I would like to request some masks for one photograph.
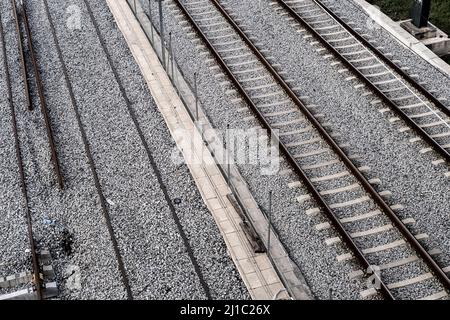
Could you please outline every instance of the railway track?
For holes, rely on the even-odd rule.
[[[363,85],[379,98],[372,103],[375,105],[385,103],[389,108],[380,108],[380,112],[392,111],[397,115],[438,153],[444,159],[435,163],[450,162],[450,109],[444,105],[440,99],[430,92],[417,80],[389,58],[378,48],[362,36],[321,1],[317,0],[274,0],[274,8],[280,11],[286,11],[289,18],[294,19],[300,32],[310,33],[326,49],[324,54],[330,53],[341,61],[345,68],[338,70],[342,72],[351,72],[355,76],[349,76],[345,79],[352,82],[356,76],[362,82],[354,85],[359,88]],[[421,153],[430,152],[432,148],[423,148]],[[400,119],[396,117],[390,118],[391,123]],[[404,127],[399,130],[406,131],[408,127]]]
[[[412,234],[406,225],[415,222],[411,219],[400,220],[394,210],[401,209],[400,205],[389,206],[384,199],[389,193],[376,191],[372,184],[376,181],[368,181],[362,173],[366,168],[353,165],[351,157],[347,155],[319,119],[319,115],[311,113],[291,89],[284,79],[217,0],[195,0],[187,1],[173,0],[183,19],[183,23],[187,21],[209,51],[213,58],[206,61],[213,64],[217,63],[230,80],[233,101],[243,101],[252,111],[263,126],[275,134],[276,128],[281,150],[300,180],[291,182],[290,187],[306,186],[308,192],[298,197],[298,201],[309,205],[306,215],[326,214],[330,222],[321,225],[320,229],[334,228],[340,236],[326,239],[326,243],[331,246],[344,241],[350,251],[337,256],[338,261],[358,260],[363,270],[355,270],[354,275],[364,275],[373,272],[377,286],[360,291],[364,298],[376,296],[379,291],[387,298],[393,299],[416,298],[435,299],[447,297],[450,281],[447,275],[449,267],[441,268],[433,257],[436,251],[428,252],[421,243],[427,234]],[[427,289],[418,291],[424,284]]]
[[[27,226],[28,236],[31,254],[32,270],[33,279],[32,282],[35,288],[36,296],[38,300],[43,300],[43,291],[42,280],[40,274],[40,267],[38,259],[37,247],[33,232],[32,220],[27,189],[23,159],[20,144],[16,116],[16,112],[13,100],[9,70],[7,59],[6,45],[5,42],[2,18],[0,12],[0,33],[4,68],[5,72],[5,79],[7,87],[7,97],[11,113],[11,122],[13,129],[14,140],[16,156],[18,167],[21,191],[22,190],[23,204]]]
[[[108,206],[100,180],[97,171],[95,162],[85,128],[81,119],[80,108],[74,93],[73,86],[67,66],[60,44],[53,19],[50,13],[49,4],[47,0],[43,0],[43,8],[50,25],[50,29],[60,65],[61,65],[65,83],[70,97],[70,102],[74,109],[76,121],[81,134],[82,139],[97,193],[99,197],[103,215],[113,246],[114,251],[118,264],[120,276],[126,293],[126,297],[130,300],[134,299],[133,293],[126,268],[125,267],[119,243],[116,237]],[[127,109],[147,155],[152,168],[154,171],[159,184],[171,213],[187,251],[207,298],[211,299],[210,289],[204,278],[203,274],[194,255],[192,247],[184,230],[169,194],[161,173],[153,156],[150,148],[135,114],[132,103],[129,99],[112,59],[110,52],[102,35],[100,29],[90,5],[88,1],[83,0],[86,10],[87,15],[92,23],[95,30],[95,34],[99,41],[102,53],[105,55],[109,67],[119,88],[121,96],[125,102]]]

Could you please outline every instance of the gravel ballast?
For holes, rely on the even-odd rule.
[[[105,199],[134,298],[139,299],[174,299],[207,298],[173,218],[168,205],[138,134],[88,13],[84,1],[66,1],[63,6],[59,1],[47,0],[76,101]],[[125,295],[110,237],[107,230],[85,151],[56,50],[43,2],[27,1],[30,21],[56,141],[67,189],[61,192],[55,185],[40,116],[37,110],[30,114],[22,112],[20,123],[22,131],[27,125],[29,129],[20,139],[33,145],[34,155],[24,143],[30,199],[33,210],[36,237],[40,246],[50,248],[60,290],[59,299],[123,299]],[[236,299],[249,298],[247,291],[232,261],[227,255],[226,246],[185,165],[179,166],[167,160],[175,146],[123,37],[120,33],[105,2],[88,1],[124,89],[131,103],[170,198],[181,198],[182,202],[175,209],[196,261],[214,299]],[[59,239],[63,226],[73,235],[73,252],[68,256],[61,248]],[[79,25],[69,23],[78,11],[81,21]],[[20,82],[18,63],[12,77]],[[35,117],[35,128],[30,128],[30,117]],[[15,43],[10,40],[8,47],[15,48]],[[8,105],[2,102],[2,109]]]

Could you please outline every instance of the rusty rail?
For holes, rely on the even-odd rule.
[[[31,111],[33,107],[32,106],[30,90],[29,89],[27,65],[26,66],[23,44],[23,38],[20,26],[18,14],[17,13],[16,0],[11,0],[11,4],[13,9],[13,13],[15,21],[16,32],[17,36],[17,42],[19,53],[21,64],[21,71],[24,84],[25,95],[27,107],[27,109]]]
[[[300,23],[311,33],[330,51],[341,59],[343,63],[365,83],[367,87],[374,91],[382,101],[392,108],[394,112],[398,114],[408,125],[418,132],[420,136],[436,150],[441,156],[445,158],[447,162],[450,162],[450,153],[442,146],[412,119],[383,92],[375,85],[359,70],[346,58],[337,50],[304,19],[283,0],[276,0],[295,20]],[[448,109],[446,114],[450,113]]]
[[[1,19],[1,12],[0,15],[0,33],[3,56],[3,61],[5,72],[5,78],[7,86],[7,98],[9,103],[11,115],[11,121],[13,130],[15,146],[15,150],[18,166],[21,190],[23,195],[25,211],[26,215],[27,227],[32,259],[33,280],[36,290],[37,298],[41,301],[43,298],[42,286],[39,269],[39,263],[36,250],[36,244],[33,235],[32,221],[27,189],[25,177],[23,160],[21,151],[16,118],[16,114],[12,96],[11,84],[4,37],[3,26]]]

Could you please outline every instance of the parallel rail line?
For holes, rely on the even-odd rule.
[[[310,193],[306,198],[313,197],[332,223],[340,236],[363,266],[368,269],[372,267],[371,259],[367,257],[368,251],[359,247],[355,240],[356,236],[348,231],[338,213],[339,209],[370,200],[374,202],[375,206],[383,211],[397,230],[427,265],[445,288],[450,289],[450,280],[442,269],[370,183],[334,139],[291,89],[272,65],[241,29],[217,0],[187,1],[173,0],[189,22],[244,100],[264,127],[272,133],[274,128],[287,129],[277,136],[281,150]],[[328,180],[312,178],[309,170],[318,168],[331,167],[342,163],[358,182],[348,187],[325,191],[320,191],[317,181]],[[325,199],[326,195],[339,193],[358,187],[371,197],[366,196],[343,203],[331,203]],[[316,148],[305,153],[293,154],[295,147],[316,144],[318,134],[332,151]],[[310,159],[319,154],[333,154],[334,159],[323,163],[312,162],[304,167],[299,163],[305,159]],[[388,284],[378,277],[381,291],[387,298],[394,299],[395,297],[391,290],[400,284]],[[315,130],[317,135],[309,140],[284,142],[288,136],[298,136]],[[294,113],[292,105],[302,112],[304,119],[291,118],[287,116]],[[306,127],[297,130],[294,124],[307,123]],[[276,117],[284,117],[284,123],[274,123]],[[268,112],[261,111],[266,108],[276,112]],[[444,290],[438,295],[448,295]],[[254,87],[248,87],[253,83]],[[288,110],[278,111],[284,108]]]
[[[184,230],[168,191],[166,184],[163,179],[161,170],[159,169],[150,147],[144,135],[144,133],[137,119],[138,118],[129,99],[110,54],[100,30],[91,8],[87,0],[84,0],[88,13],[96,31],[97,36],[99,40],[115,79],[119,87],[120,92],[125,102],[127,109],[132,120],[138,135],[144,148],[151,166],[155,174],[161,189],[164,195],[165,200],[169,208],[180,235],[186,248],[186,250],[193,266],[206,297],[210,300],[212,299],[210,289],[205,279],[202,271],[194,254],[194,252],[187,235]]]
[[[318,39],[322,45],[340,59],[346,67],[350,70],[385,103],[412,128],[448,162],[450,162],[450,109],[445,106],[432,94],[388,58],[379,50],[350,27],[319,0],[274,0],[292,17]],[[412,88],[417,90],[426,98],[423,98],[414,92]],[[391,71],[388,67],[392,68],[398,75]],[[400,78],[406,78],[407,84]]]
[[[52,160],[55,173],[59,187],[62,189],[64,188],[64,184],[61,169],[60,162],[58,156],[54,139],[54,135],[50,119],[42,82],[38,65],[34,50],[31,32],[25,2],[23,2],[21,14],[23,18],[24,28],[25,28],[30,56],[32,62],[39,99],[41,108],[41,112],[43,116]]]

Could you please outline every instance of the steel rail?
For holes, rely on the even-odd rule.
[[[21,64],[21,69],[22,77],[24,82],[24,86],[27,109],[31,111],[33,108],[31,100],[31,94],[29,88],[27,67],[25,59],[23,44],[23,38],[22,33],[20,27],[19,18],[17,13],[16,0],[11,0],[11,4],[13,9],[13,13],[14,17],[17,36],[17,42],[19,53]]]
[[[279,146],[296,173],[300,176],[307,188],[314,198],[321,206],[332,223],[342,237],[345,243],[348,245],[362,265],[367,269],[372,266],[363,253],[353,240],[349,233],[345,229],[339,218],[335,214],[329,206],[303,170],[289,151],[284,143],[273,133],[270,125],[265,116],[261,113],[256,105],[229,68],[226,63],[211,43],[182,3],[178,0],[174,0],[175,2],[190,21],[196,31],[216,58],[219,64],[231,80],[264,127],[274,136],[279,143]],[[394,300],[394,297],[385,283],[379,278],[378,278],[381,290],[387,298]]]
[[[315,35],[320,42],[328,49],[340,58],[346,66],[360,78],[370,88],[388,105],[411,127],[418,132],[421,137],[428,143],[450,163],[450,153],[444,148],[421,127],[413,120],[398,106],[375,85],[359,70],[346,58],[337,50],[304,19],[283,0],[276,0],[284,9],[310,32]]]
[[[44,119],[50,151],[55,173],[59,187],[62,189],[64,188],[64,184],[59,160],[54,139],[54,136],[50,120],[45,96],[42,82],[32,41],[31,31],[29,26],[29,22],[25,3],[22,3],[22,13],[24,25],[27,37],[30,56],[32,62],[35,78],[37,88],[40,101],[41,111]]]
[[[5,77],[7,88],[7,97],[10,108],[12,125],[14,136],[15,150],[18,166],[21,190],[23,195],[25,209],[26,213],[27,229],[30,245],[32,261],[33,275],[33,282],[35,286],[38,300],[42,300],[43,296],[42,287],[39,269],[39,263],[36,250],[36,244],[33,235],[32,221],[25,176],[23,160],[21,151],[15,110],[12,96],[11,83],[7,58],[5,39],[3,35],[4,33],[2,20],[0,12],[0,33],[3,57],[3,63],[5,71]]]
[[[378,49],[364,37],[346,23],[343,19],[338,16],[329,8],[319,0],[314,0],[316,3],[340,24],[353,36],[365,46],[375,53],[378,58],[379,58],[395,71],[408,81],[409,84],[411,85],[428,99],[434,104],[445,114],[450,117],[450,109],[444,105],[441,101],[418,82],[393,61],[386,56],[382,51]]]

